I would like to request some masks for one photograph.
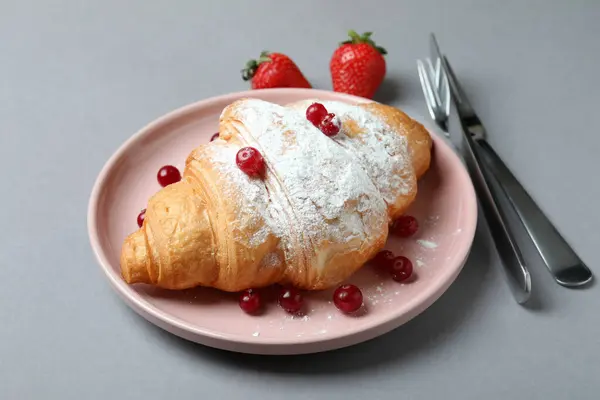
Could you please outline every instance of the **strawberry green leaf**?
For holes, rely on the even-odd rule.
[[[367,44],[371,46],[377,50],[381,54],[386,56],[387,52],[383,47],[377,45],[371,38],[374,32],[366,32],[360,35],[354,30],[349,30],[348,33],[349,39],[339,43],[339,46],[350,44]]]
[[[254,76],[260,64],[264,62],[270,62],[272,61],[268,54],[271,54],[267,51],[262,51],[258,60],[250,60],[246,63],[245,68],[241,70],[242,78],[245,81],[251,80]]]
[[[352,41],[352,43],[360,43],[361,39],[360,35],[355,31],[354,30],[350,30],[349,29],[348,34]]]
[[[375,46],[376,49],[380,54],[385,55],[387,54],[387,50],[384,48],[380,46]]]

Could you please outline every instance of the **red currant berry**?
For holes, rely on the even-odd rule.
[[[395,257],[394,253],[388,250],[382,250],[370,261],[379,268],[386,270],[389,270],[393,262]]]
[[[164,187],[177,182],[181,180],[181,175],[179,171],[176,167],[170,165],[166,165],[161,168],[158,172],[157,177],[159,184]]]
[[[254,176],[261,175],[264,170],[264,160],[262,156],[258,150],[252,147],[244,147],[237,152],[236,158],[236,162],[239,168],[245,173],[250,176]]]
[[[214,134],[213,134],[210,139],[211,142],[217,139],[218,137],[219,139],[219,132],[218,132]]]
[[[391,266],[390,271],[392,278],[393,279],[398,282],[402,282],[405,281],[411,277],[413,272],[413,266],[411,261],[407,258],[403,256],[397,256],[394,260]]]
[[[338,134],[341,127],[341,123],[338,117],[332,113],[328,113],[322,121],[320,125],[320,129],[325,135],[330,137]]]
[[[418,230],[418,222],[415,217],[407,215],[401,216],[393,222],[390,231],[394,234],[401,237],[409,237],[415,234]]]
[[[346,284],[341,286],[336,289],[333,296],[333,300],[336,307],[340,310],[346,313],[351,313],[356,311],[362,306],[363,302],[363,297],[362,293],[358,287],[350,284]]]
[[[239,305],[242,310],[249,314],[253,314],[258,312],[262,305],[260,293],[252,289],[247,289],[240,294],[239,301]]]
[[[143,226],[143,221],[144,223],[145,217],[146,209],[144,209],[138,214],[137,219],[137,223],[140,228]]]
[[[291,287],[285,287],[280,290],[278,301],[279,305],[286,311],[289,313],[297,313],[302,307],[303,303],[303,299],[302,295],[298,289]]]
[[[327,115],[327,111],[324,105],[320,103],[313,103],[307,108],[306,113],[306,118],[314,125],[318,127]]]

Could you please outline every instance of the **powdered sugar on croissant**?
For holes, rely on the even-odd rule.
[[[402,213],[416,197],[416,178],[428,168],[431,144],[429,136],[423,128],[397,109],[380,105],[355,106],[334,102],[324,102],[327,109],[340,117],[343,129],[334,137],[328,137],[306,119],[305,111],[310,101],[284,107],[257,99],[243,99],[233,103],[223,111],[220,123],[220,139],[195,149],[188,158],[183,180],[160,191],[150,200],[144,226],[125,240],[121,260],[123,276],[129,282],[143,282],[174,289],[203,285],[231,291],[277,283],[291,283],[304,289],[322,289],[338,284],[352,274],[385,244],[389,220]],[[263,178],[252,178],[243,173],[235,164],[235,153],[244,146],[252,146],[259,150],[266,162],[266,171]],[[173,197],[175,202],[186,201],[173,194],[188,190],[198,197],[194,207],[183,214],[167,215],[151,211],[159,204],[163,206]],[[164,218],[177,220],[184,230],[165,230]],[[198,253],[203,255],[203,273],[198,273]],[[196,246],[209,242],[213,245],[210,253]],[[188,255],[196,263],[191,267],[184,262]],[[152,248],[160,248],[171,256],[167,257]],[[158,238],[168,244],[151,243]],[[179,266],[173,267],[173,258]]]

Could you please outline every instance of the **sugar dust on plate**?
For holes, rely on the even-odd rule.
[[[438,244],[434,242],[426,240],[420,239],[416,242],[424,248],[433,249],[438,247]]]

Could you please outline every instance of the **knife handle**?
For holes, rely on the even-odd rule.
[[[567,287],[577,287],[588,283],[592,278],[592,273],[562,236],[501,159],[484,138],[474,140],[483,151],[484,159],[521,221],[548,269],[558,284]]]
[[[466,154],[465,161],[487,222],[496,248],[502,263],[512,293],[519,304],[523,304],[529,299],[531,292],[531,279],[526,264],[514,237],[506,221],[506,217],[499,205],[498,194],[489,182],[493,177],[481,162],[481,156],[477,146],[471,137],[468,126],[461,120],[463,139],[463,150]]]

